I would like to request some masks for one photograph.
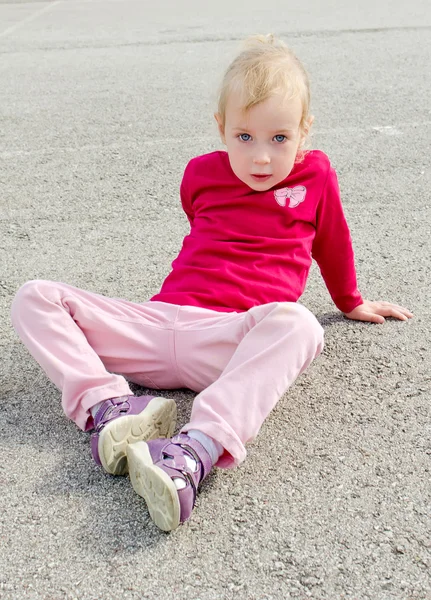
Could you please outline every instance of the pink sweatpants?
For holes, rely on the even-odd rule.
[[[263,422],[284,392],[318,355],[323,347],[323,330],[313,315],[299,303],[272,303],[255,307],[246,312],[226,313],[196,307],[180,306],[159,302],[134,303],[119,299],[108,298],[60,283],[36,280],[24,284],[18,292],[12,306],[12,322],[21,339],[52,381],[62,392],[62,403],[65,413],[82,429],[90,429],[92,421],[89,409],[104,399],[131,394],[127,380],[155,389],[188,388],[199,393],[194,400],[190,422],[181,430],[198,429],[219,442],[226,451],[217,463],[218,467],[232,467],[243,461],[246,454],[245,443],[255,438]]]

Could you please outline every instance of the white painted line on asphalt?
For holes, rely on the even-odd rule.
[[[404,134],[400,130],[395,127],[391,126],[375,126],[371,128],[373,129],[373,130],[384,134],[393,136],[396,135],[402,135]]]
[[[0,38],[5,36],[20,28],[23,25],[34,20],[40,16],[40,15],[56,6],[64,0],[57,0],[52,2],[46,6],[38,10],[34,13],[26,17],[17,23],[8,28],[0,33]]]

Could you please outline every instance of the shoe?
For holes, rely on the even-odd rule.
[[[207,475],[213,466],[210,456],[203,446],[196,440],[189,437],[185,434],[180,434],[169,440],[157,439],[147,443],[141,442],[128,446],[127,453],[131,483],[137,494],[145,499],[151,518],[158,527],[164,531],[171,531],[190,518],[195,503],[198,485]],[[180,479],[181,489],[177,489],[173,479]],[[195,465],[194,470],[189,464]]]
[[[128,473],[126,450],[129,444],[142,440],[148,441],[157,438],[172,437],[176,423],[177,410],[175,400],[150,396],[125,396],[118,398],[108,399],[102,403],[94,418],[94,431],[91,436],[91,447],[92,455],[96,463],[102,466],[109,473],[115,475],[122,475]]]

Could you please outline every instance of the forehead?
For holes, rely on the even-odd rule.
[[[244,128],[261,127],[269,129],[295,129],[299,126],[302,116],[302,104],[301,99],[297,96],[290,98],[286,98],[280,95],[274,95],[246,110],[244,108],[244,102],[239,94],[232,94],[228,100],[226,108],[226,126],[234,128]]]

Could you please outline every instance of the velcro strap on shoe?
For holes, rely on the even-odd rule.
[[[173,444],[177,444],[181,446],[193,456],[197,463],[201,465],[202,469],[200,480],[201,482],[209,473],[214,465],[208,452],[200,442],[184,434],[180,434],[171,439]]]

